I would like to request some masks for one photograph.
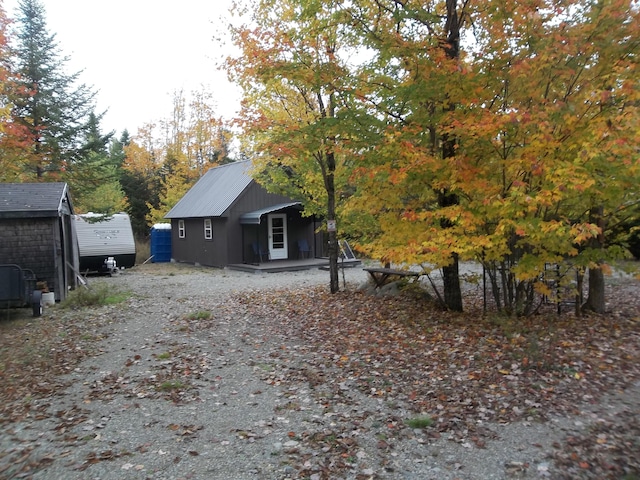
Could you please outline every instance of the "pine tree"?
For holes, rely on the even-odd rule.
[[[89,115],[94,111],[94,93],[91,88],[78,82],[80,73],[68,74],[63,71],[69,57],[62,57],[55,35],[48,33],[44,6],[37,0],[20,0],[16,22],[15,46],[12,52],[13,71],[18,75],[17,80],[18,87],[11,94],[9,99],[13,105],[12,114],[13,121],[27,130],[22,161],[29,177],[58,179],[66,166],[80,160],[83,154],[83,141],[88,124]]]
[[[108,214],[123,211],[126,205],[125,197],[120,182],[119,165],[114,164],[108,150],[108,145],[115,133],[102,134],[100,130],[99,117],[92,113],[89,117],[85,134],[85,138],[79,150],[80,155],[75,162],[67,163],[63,178],[72,186],[76,208],[80,211],[90,211]]]

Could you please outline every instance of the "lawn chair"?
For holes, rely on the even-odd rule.
[[[265,261],[269,261],[269,254],[262,249],[261,245],[257,242],[253,242],[252,244],[252,248],[255,262],[260,263],[264,260]]]
[[[298,247],[298,258],[310,258],[311,253],[311,249],[306,239],[302,239],[297,241]]]

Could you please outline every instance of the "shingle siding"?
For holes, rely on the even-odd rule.
[[[66,296],[67,290],[76,286],[76,271],[78,271],[78,253],[76,237],[71,223],[72,205],[66,183],[27,183],[23,184],[0,184],[0,264],[17,264],[22,268],[32,270],[40,282],[45,280],[50,291],[54,291],[56,300],[63,300]]]
[[[52,260],[55,253],[59,248],[59,243],[54,236],[55,228],[55,219],[7,219],[2,222],[2,233],[0,233],[0,264],[15,263],[21,267],[32,270],[40,280],[46,281],[50,290],[54,291],[57,286],[55,264]]]

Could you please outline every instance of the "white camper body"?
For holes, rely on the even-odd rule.
[[[115,268],[129,268],[135,265],[136,246],[129,216],[125,213],[120,213],[107,216],[101,214],[89,213],[74,216],[75,226],[78,242],[81,271],[110,271]]]

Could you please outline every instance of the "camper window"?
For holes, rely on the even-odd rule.
[[[211,240],[212,238],[212,223],[211,219],[204,219],[204,236],[206,240]]]
[[[185,238],[185,225],[184,220],[178,220],[178,228],[179,238]]]

